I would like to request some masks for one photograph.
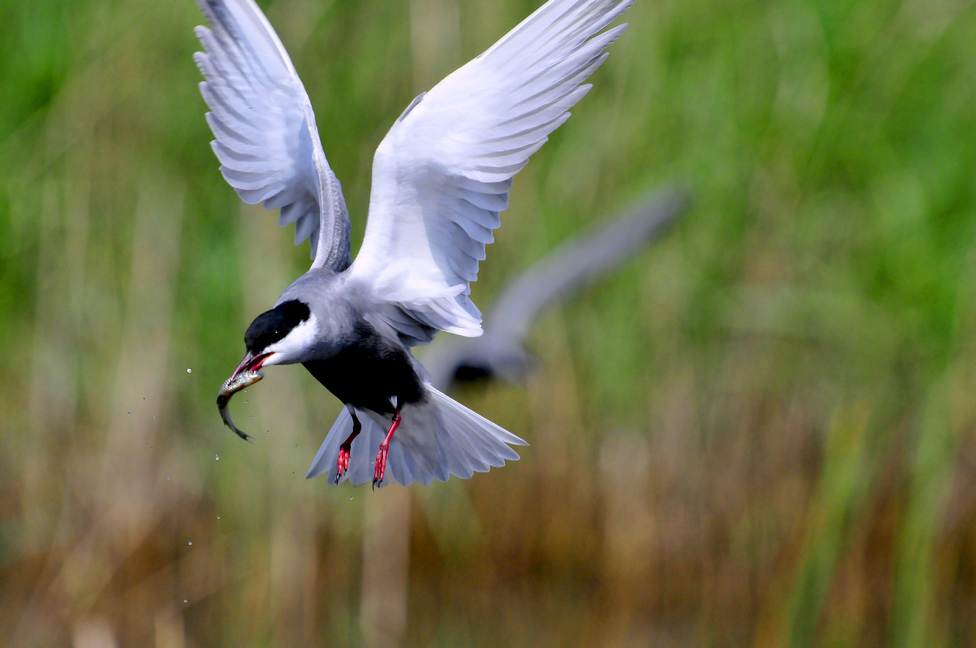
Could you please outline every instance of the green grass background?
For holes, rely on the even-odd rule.
[[[502,285],[560,241],[666,181],[691,187],[694,207],[663,240],[538,323],[531,342],[541,361],[528,385],[462,391],[461,400],[531,442],[519,462],[463,482],[372,492],[302,479],[340,404],[299,368],[276,368],[232,405],[239,425],[259,437],[249,446],[220,426],[214,393],[243,354],[242,331],[308,263],[308,254],[260,208],[243,207],[217,171],[197,85],[192,28],[203,20],[191,1],[38,0],[0,3],[0,632],[9,646],[349,646],[393,644],[432,646],[971,646],[976,637],[976,4],[961,0],[640,0],[626,16],[630,25],[572,117],[523,171],[472,296],[486,310]],[[278,0],[261,4],[290,52],[315,107],[323,145],[345,191],[358,247],[367,210],[371,153],[412,97],[488,46],[539,4],[529,0]],[[404,551],[405,577],[384,579],[388,555],[368,549],[386,534]],[[376,513],[384,508],[408,512],[398,523]]]

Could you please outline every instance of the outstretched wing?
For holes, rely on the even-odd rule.
[[[266,209],[281,209],[279,225],[295,224],[295,245],[310,237],[313,267],[329,267],[338,272],[348,267],[351,255],[349,241],[350,224],[340,185],[328,164],[319,138],[311,105],[304,88],[283,46],[267,20],[253,0],[197,0],[212,29],[197,26],[195,33],[207,51],[195,53],[194,58],[206,80],[199,85],[210,111],[207,120],[216,138],[211,144],[220,162],[223,176],[245,202],[252,204],[263,202]]]
[[[362,249],[350,269],[350,276],[369,284],[376,299],[387,306],[382,315],[409,343],[428,342],[436,329],[473,337],[481,334],[481,314],[468,296],[494,231],[500,224],[499,213],[506,208],[514,176],[569,115],[568,111],[588,90],[590,85],[579,85],[606,59],[606,49],[627,25],[600,32],[629,7],[633,0],[551,0],[481,55],[447,77],[431,90],[413,101],[380,144],[374,158],[369,217]]]

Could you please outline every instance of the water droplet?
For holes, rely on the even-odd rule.
[[[187,368],[187,372],[188,374],[192,374],[192,368]]]
[[[219,461],[219,454],[216,454],[216,461]]]

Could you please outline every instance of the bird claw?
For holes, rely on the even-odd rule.
[[[337,473],[335,479],[335,484],[338,484],[340,479],[348,469],[351,456],[351,443],[345,443],[340,446],[337,462]]]
[[[385,476],[386,465],[389,445],[386,441],[380,444],[379,451],[376,458],[374,472],[373,487],[381,486]]]
[[[385,477],[385,473],[388,453],[390,442],[401,421],[401,416],[399,410],[395,410],[391,426],[384,440],[379,447],[379,451],[376,457],[374,470],[373,487],[381,486]]]

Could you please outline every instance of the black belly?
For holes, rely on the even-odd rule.
[[[394,410],[390,400],[395,395],[399,406],[425,400],[426,396],[423,386],[413,367],[410,356],[398,345],[373,335],[361,339],[335,356],[327,360],[306,362],[302,365],[324,386],[345,404],[383,414],[392,414]]]

